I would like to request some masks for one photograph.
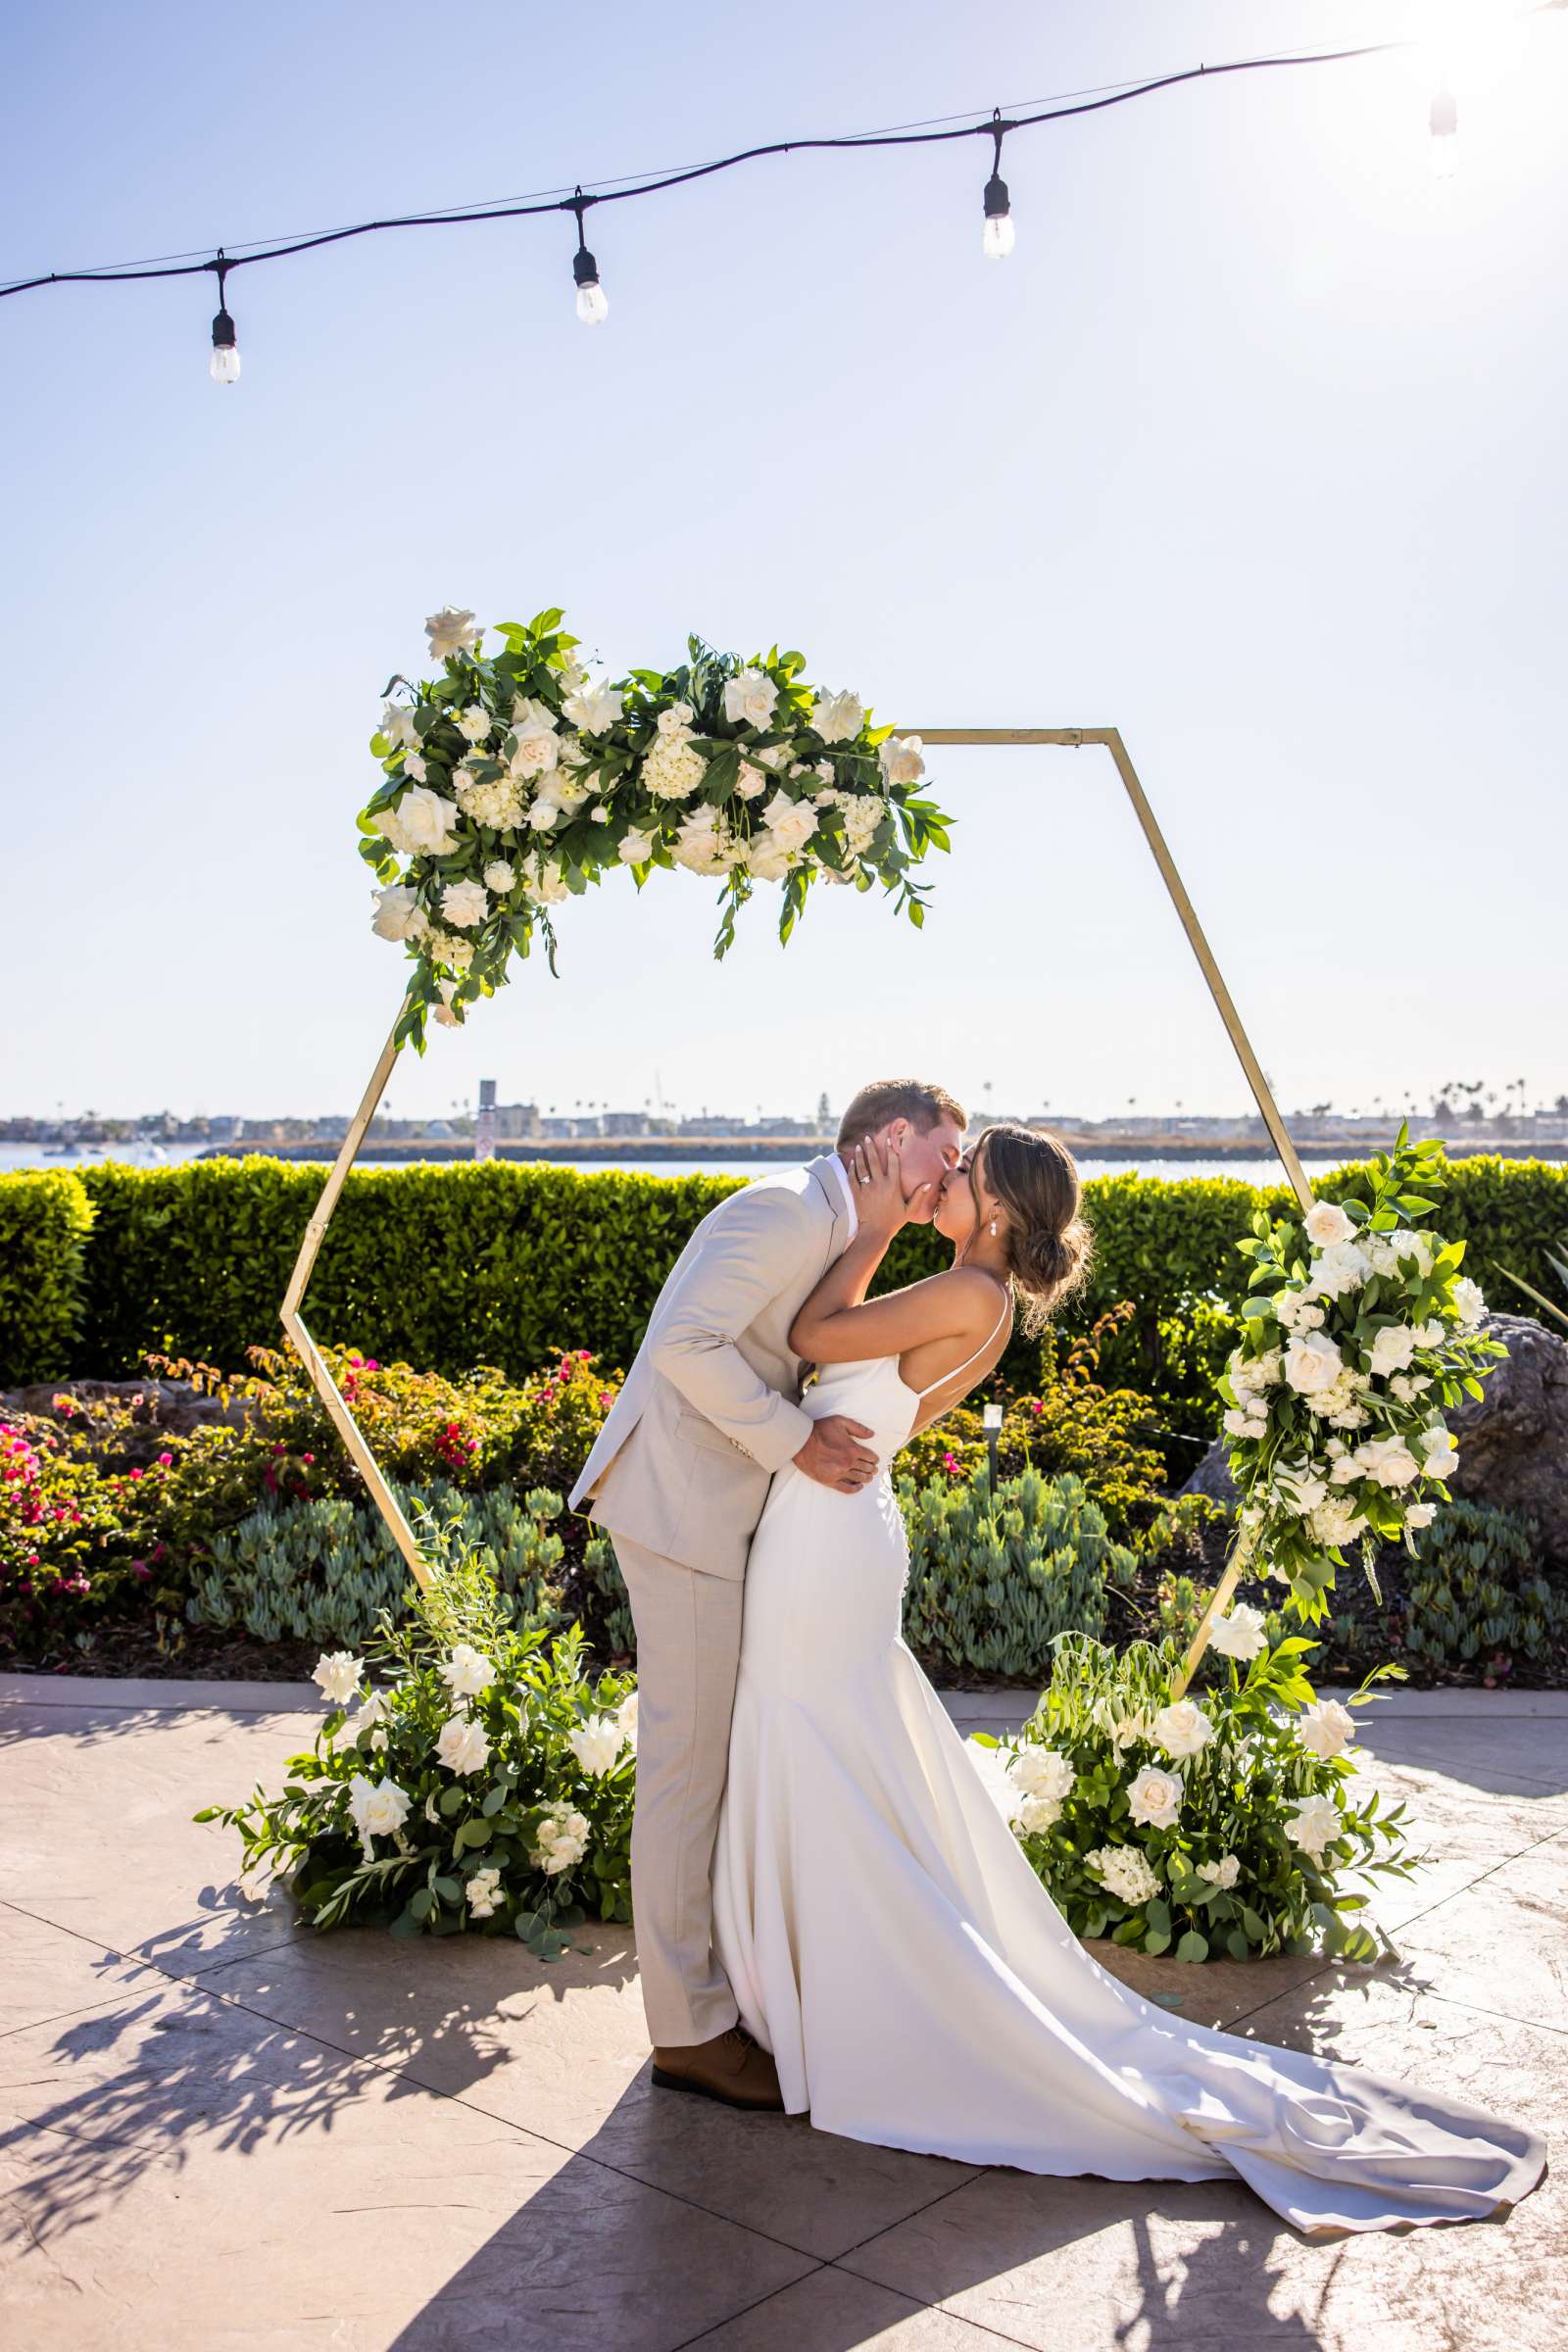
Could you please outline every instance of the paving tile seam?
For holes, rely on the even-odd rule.
[[[356,2065],[401,2079],[415,2088],[496,2123],[518,2137],[548,2147],[573,2161],[586,2162],[654,2194],[669,2199],[766,2243],[821,2266],[827,2259],[704,2203],[548,2133],[520,2124],[460,2092],[447,2090],[416,2074],[408,2064],[346,2048],[324,2035],[273,2015],[235,1995],[197,1980],[174,1980],[186,1989],[199,1992],[278,2031],[294,2034]]]
[[[1422,1987],[1422,1997],[1463,2014],[1525,2027],[1532,2032],[1544,2032],[1568,2040],[1568,2024],[1554,2025],[1538,2018],[1522,2019],[1510,2012],[1491,2009],[1485,2005]]]
[[[215,1963],[212,1970],[179,1974],[159,1960],[104,1943],[76,1927],[36,1912],[9,1897],[0,1897],[0,1906],[87,1944],[107,1957],[154,1972],[173,1984],[199,1984],[210,1974],[256,1959],[299,1940],[299,1931],[295,1930],[272,1942]],[[74,2012],[61,2012],[62,2017]]]
[[[802,2273],[800,2277],[768,2291],[706,2327],[696,2335],[683,2339],[671,2348],[671,2352],[689,2352],[689,2348],[703,2343],[736,2322],[759,2310],[832,2266],[819,2257],[812,2269]]]

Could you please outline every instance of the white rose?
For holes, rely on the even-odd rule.
[[[372,1782],[363,1774],[354,1774],[348,1785],[350,1814],[364,1841],[375,1836],[389,1836],[401,1829],[410,1811],[411,1799],[402,1788],[390,1781]]]
[[[506,896],[514,888],[516,876],[514,866],[505,859],[494,859],[483,868],[483,879],[486,889],[497,896]]]
[[[613,1769],[623,1745],[622,1730],[614,1716],[601,1713],[591,1717],[568,1732],[567,1740],[578,1763],[588,1777],[602,1777]]]
[[[739,767],[736,788],[739,797],[749,801],[758,797],[767,789],[769,778],[765,772],[749,760],[742,760]]]
[[[1354,1457],[1364,1476],[1387,1489],[1396,1489],[1412,1482],[1419,1473],[1416,1460],[1404,1444],[1396,1437],[1366,1441],[1356,1448]]]
[[[1136,1712],[1113,1724],[1110,1735],[1112,1744],[1120,1754],[1130,1747],[1148,1740],[1151,1736],[1150,1719],[1141,1712]]]
[[[793,800],[780,789],[776,789],[760,813],[772,845],[778,852],[786,854],[801,849],[817,829],[815,808],[808,803]]]
[[[475,1872],[466,1885],[466,1899],[471,1915],[476,1918],[491,1917],[501,1901],[501,1873],[499,1868],[492,1866]]]
[[[778,687],[763,671],[747,667],[724,683],[723,708],[726,720],[733,724],[745,723],[760,728],[768,725],[777,701]]]
[[[1356,1728],[1352,1716],[1342,1704],[1333,1700],[1322,1700],[1301,1711],[1296,1726],[1297,1736],[1301,1744],[1323,1761],[1339,1756],[1353,1740]]]
[[[440,1026],[457,1027],[462,1025],[462,1018],[454,1008],[454,1000],[458,984],[455,980],[443,978],[437,984],[440,1001],[433,1007],[434,1018]]]
[[[1414,1338],[1418,1348],[1433,1348],[1440,1347],[1447,1336],[1442,1319],[1433,1317],[1414,1327]]]
[[[1487,1312],[1487,1301],[1479,1285],[1469,1277],[1462,1277],[1454,1284],[1452,1297],[1462,1325],[1467,1329],[1474,1329],[1481,1323]]]
[[[482,1694],[494,1679],[495,1669],[492,1661],[471,1644],[458,1643],[438,1671],[454,1699],[473,1697]]]
[[[629,865],[646,863],[650,858],[654,848],[655,838],[653,834],[632,830],[627,833],[617,848],[617,857],[620,861]]]
[[[346,1706],[356,1695],[364,1669],[362,1661],[350,1652],[342,1651],[334,1653],[322,1653],[311,1676],[332,1706]]]
[[[383,812],[376,821],[394,848],[404,855],[446,855],[456,844],[456,829],[459,811],[455,802],[419,783],[404,793],[396,807]]]
[[[405,776],[420,783],[427,782],[427,764],[422,755],[411,752],[404,759],[402,771]]]
[[[480,704],[472,704],[457,713],[454,722],[460,732],[470,745],[477,745],[486,739],[492,730],[493,721],[490,713]]]
[[[1313,1333],[1291,1340],[1284,1358],[1284,1378],[1299,1395],[1310,1395],[1329,1388],[1340,1376],[1345,1367],[1339,1348],[1325,1334]]]
[[[659,714],[656,727],[659,735],[667,738],[682,736],[689,731],[694,714],[693,707],[681,701],[670,706]]]
[[[528,811],[525,822],[528,829],[538,832],[548,831],[558,823],[563,813],[561,807],[552,797],[541,795]]]
[[[1309,1471],[1303,1463],[1277,1466],[1272,1482],[1272,1492],[1281,1509],[1294,1516],[1304,1516],[1327,1498],[1329,1492],[1328,1482],[1319,1474]]]
[[[1148,1764],[1139,1773],[1128,1788],[1128,1798],[1132,1819],[1141,1825],[1168,1828],[1174,1825],[1181,1809],[1183,1787],[1181,1779]]]
[[[1446,1481],[1451,1474],[1459,1459],[1457,1447],[1446,1427],[1440,1422],[1420,1434],[1419,1442],[1423,1448],[1422,1470],[1426,1476]]]
[[[1315,1860],[1319,1860],[1325,1847],[1341,1834],[1341,1821],[1338,1808],[1329,1797],[1318,1795],[1306,1799],[1286,1825],[1291,1838]]]
[[[1437,1504],[1430,1501],[1416,1501],[1408,1505],[1405,1515],[1405,1525],[1417,1530],[1423,1529],[1431,1524],[1437,1513]]]
[[[462,927],[469,927],[482,923],[489,911],[488,894],[481,883],[466,879],[448,883],[443,887],[440,900],[441,913],[446,922]]]
[[[857,695],[848,690],[819,696],[810,709],[810,725],[824,743],[854,739],[859,732],[865,717],[864,708]]]
[[[770,834],[754,838],[745,859],[746,867],[756,879],[766,882],[781,881],[802,862],[799,853],[779,847]]]
[[[607,733],[622,714],[623,695],[604,681],[597,684],[580,686],[565,696],[563,706],[564,715],[575,726],[592,735]]]
[[[490,1742],[484,1728],[465,1710],[460,1710],[449,1717],[442,1727],[436,1742],[436,1752],[440,1761],[448,1770],[461,1775],[470,1775],[484,1768],[490,1754]]]
[[[415,712],[411,707],[387,700],[383,705],[379,732],[394,746],[412,750],[419,741],[415,722]]]
[[[1240,1874],[1240,1860],[1234,1853],[1228,1853],[1217,1860],[1200,1862],[1197,1866],[1197,1874],[1223,1890],[1229,1890],[1237,1884]]]
[[[551,906],[564,903],[571,894],[560,863],[545,860],[539,853],[534,853],[523,863],[523,878],[528,896],[540,905]]]
[[[1408,1326],[1386,1325],[1376,1333],[1369,1357],[1369,1368],[1372,1374],[1385,1376],[1405,1370],[1411,1361],[1415,1346],[1415,1332]]]
[[[1260,1654],[1267,1644],[1264,1614],[1251,1604],[1238,1603],[1214,1623],[1210,1637],[1210,1646],[1221,1655],[1245,1662]]]
[[[1076,1774],[1067,1759],[1058,1752],[1034,1743],[1027,1743],[1011,1754],[1006,1767],[1008,1777],[1025,1795],[1053,1800],[1058,1804],[1070,1793],[1075,1784]]]
[[[1173,1759],[1182,1759],[1198,1754],[1212,1737],[1212,1725],[1196,1701],[1184,1698],[1160,1709],[1154,1716],[1151,1727],[1152,1740]]]
[[[456,609],[448,605],[426,619],[424,625],[432,658],[441,661],[460,653],[475,649],[482,633],[474,624],[475,616],[471,611]]]
[[[1020,1794],[1012,1810],[1011,1819],[1016,1829],[1024,1835],[1043,1835],[1052,1828],[1060,1817],[1061,1807],[1059,1800],[1048,1796]]]
[[[1315,1248],[1321,1250],[1351,1239],[1356,1228],[1341,1206],[1330,1201],[1318,1201],[1304,1219],[1305,1232]]]
[[[422,912],[415,891],[403,884],[377,889],[373,894],[376,901],[376,911],[372,919],[372,929],[376,936],[391,941],[403,941],[416,935]]]
[[[671,851],[676,862],[698,873],[710,874],[724,871],[733,861],[734,843],[717,809],[706,807],[692,811],[681,823]]]
[[[1223,1427],[1227,1435],[1244,1440],[1255,1440],[1267,1435],[1267,1415],[1260,1409],[1230,1407],[1223,1413]]]
[[[616,1711],[616,1720],[620,1727],[625,1742],[635,1750],[637,1740],[638,1707],[638,1694],[634,1689],[621,1702]]]
[[[925,772],[921,739],[916,736],[902,738],[891,736],[879,747],[879,760],[888,785],[908,785],[917,782]]]

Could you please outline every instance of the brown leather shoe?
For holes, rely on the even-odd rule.
[[[783,2102],[774,2062],[744,2027],[738,2025],[699,2045],[655,2046],[653,2080],[658,2086],[691,2092],[746,2109],[783,2112]]]

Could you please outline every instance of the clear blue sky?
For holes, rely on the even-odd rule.
[[[1429,170],[1430,66],[1404,59],[1232,77],[1164,94],[1009,143],[1017,252],[1000,268],[979,253],[986,145],[781,160],[591,218],[612,317],[594,331],[574,320],[564,220],[385,235],[235,274],[242,382],[208,381],[212,280],[51,289],[0,303],[7,408],[8,860],[4,1109],[323,1111],[353,1106],[398,1006],[401,952],[375,940],[352,818],[374,775],[366,745],[387,673],[419,663],[424,613],[449,600],[498,621],[557,601],[612,669],[676,658],[688,628],[746,653],[778,638],[901,724],[1120,725],[1281,1100],[1366,1102],[1480,1076],[1567,1089],[1564,575],[1568,16],[1474,56],[1458,81],[1463,166],[1447,184]],[[276,5],[250,12],[150,3],[33,12],[10,32],[0,275],[121,262],[700,160],[741,143],[1016,104],[1206,61],[1420,28],[1421,7],[912,0],[898,6],[523,8]],[[533,963],[468,1024],[394,1071],[395,1112],[444,1111],[493,1074],[504,1098],[798,1109],[895,1068],[930,1073],[1002,1108],[1244,1107],[1245,1089],[1102,754],[934,755],[932,782],[959,821],[923,938],[871,898],[822,897],[784,953],[760,902],[724,966],[710,961],[713,885],[683,875],[566,909],[561,982]]]

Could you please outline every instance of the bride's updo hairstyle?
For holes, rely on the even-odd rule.
[[[1022,1300],[1020,1323],[1025,1334],[1034,1335],[1084,1282],[1093,1259],[1094,1235],[1082,1216],[1080,1179],[1074,1157],[1057,1137],[1045,1130],[1001,1121],[985,1129],[974,1151],[986,1185],[1004,1210],[1008,1268]],[[975,1239],[983,1222],[977,1205]]]

